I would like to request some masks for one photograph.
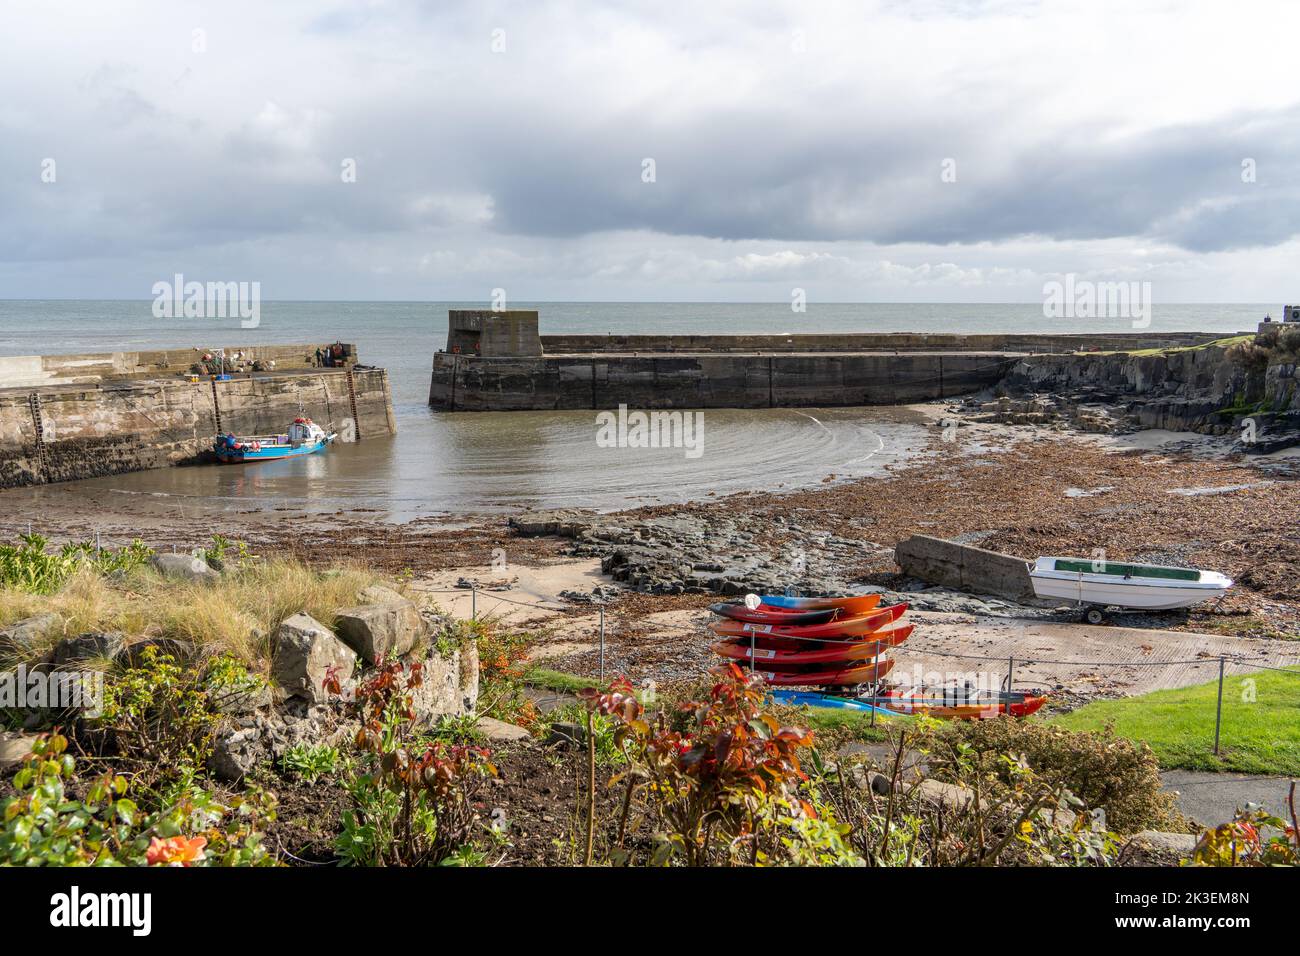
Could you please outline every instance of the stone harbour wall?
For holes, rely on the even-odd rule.
[[[996,385],[1020,358],[1038,354],[1095,350],[1187,347],[1213,340],[1214,334],[1197,332],[1106,334],[819,333],[712,335],[539,335],[536,311],[450,311],[447,350],[434,355],[429,406],[446,411],[608,409],[623,404],[640,408],[737,408],[854,406],[922,402],[972,393]]]
[[[200,461],[211,452],[212,437],[220,431],[250,434],[280,433],[300,412],[348,437],[346,422],[352,419],[359,439],[396,433],[388,375],[383,369],[357,368],[245,374],[221,382],[205,378],[122,379],[95,386],[58,385],[35,388],[0,388],[0,488],[93,477]]]
[[[996,384],[1019,356],[989,352],[895,353],[623,355],[570,355],[529,358],[494,358],[445,353],[435,355],[429,401],[432,407],[449,411],[580,409],[608,409],[623,404],[640,408],[747,408],[895,404],[924,401],[973,392]]]

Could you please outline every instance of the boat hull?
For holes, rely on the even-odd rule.
[[[816,669],[796,672],[784,672],[756,669],[756,673],[763,677],[768,684],[787,686],[852,686],[873,682],[881,678],[893,668],[895,662],[891,659],[877,661],[873,661],[850,667]]]
[[[264,445],[256,450],[246,447],[239,449],[221,448],[216,451],[218,459],[223,463],[234,464],[270,461],[301,457],[323,451],[329,444],[328,438],[316,442],[303,444],[298,446]]]
[[[710,612],[730,620],[758,624],[776,624],[786,626],[799,626],[830,623],[842,614],[838,609],[827,609],[807,611],[768,610],[761,607],[752,609],[742,604],[728,603],[714,603],[709,608]]]
[[[880,707],[875,706],[865,701],[822,692],[776,689],[770,692],[769,697],[774,703],[789,706],[807,706],[869,713],[873,711],[877,714],[892,717],[897,715]]]
[[[965,704],[945,702],[941,691],[919,691],[895,689],[887,693],[881,703],[882,708],[895,714],[908,716],[921,714],[938,719],[964,720],[992,719],[1002,716],[1025,717],[1039,710],[1047,700],[1047,695],[1023,693],[999,694],[996,699],[980,700]]]
[[[860,615],[875,609],[879,604],[881,597],[878,593],[867,595],[838,598],[800,598],[770,595],[761,595],[761,609],[773,611],[796,612],[832,609],[838,609],[845,615]]]
[[[808,665],[845,663],[876,658],[882,651],[902,643],[912,633],[913,625],[875,631],[867,640],[848,642],[807,642],[764,636],[754,635],[752,648],[750,640],[743,638],[732,638],[714,643],[710,648],[721,656],[746,662],[753,661],[756,667],[773,671],[795,670]]]
[[[713,621],[709,628],[720,637],[748,637],[752,634],[759,636],[783,637],[798,640],[842,640],[867,635],[884,627],[902,615],[907,609],[907,604],[899,604],[861,615],[836,620],[826,624],[802,626],[785,626],[773,624],[753,624],[730,620]]]
[[[1144,610],[1166,610],[1191,606],[1204,600],[1220,598],[1233,583],[1220,575],[1208,581],[1185,582],[1163,581],[1152,578],[1116,578],[1106,575],[1034,569],[1030,574],[1035,596],[1078,603]]]

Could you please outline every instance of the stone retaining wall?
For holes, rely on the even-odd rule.
[[[1016,601],[1033,599],[1034,595],[1027,562],[1020,558],[925,535],[915,535],[898,543],[895,549],[895,559],[903,573],[933,584],[977,594],[993,595]]]

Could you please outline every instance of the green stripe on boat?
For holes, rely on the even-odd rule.
[[[1200,571],[1193,569],[1182,569],[1121,563],[1066,560],[1058,559],[1055,563],[1055,570],[1076,573],[1103,574],[1124,577],[1159,578],[1175,580],[1196,581],[1200,579]]]

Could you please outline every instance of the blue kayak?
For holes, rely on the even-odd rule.
[[[862,701],[820,692],[777,689],[769,692],[769,699],[776,703],[789,706],[807,706],[869,713],[874,710],[879,715],[897,718],[898,714]]]

